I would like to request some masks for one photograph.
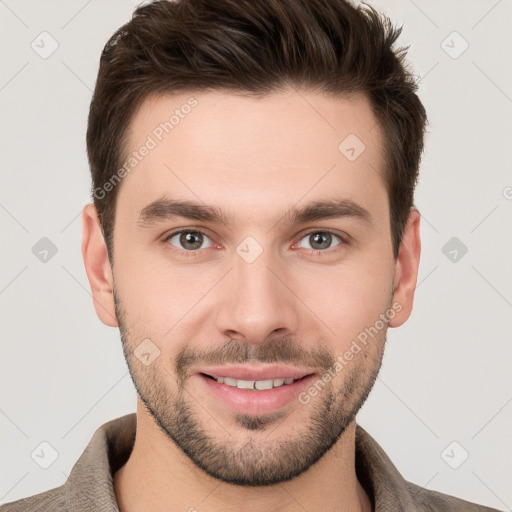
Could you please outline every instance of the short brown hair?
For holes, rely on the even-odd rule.
[[[384,173],[390,205],[390,222],[394,256],[397,257],[404,229],[413,201],[427,120],[425,110],[416,93],[417,88],[414,78],[404,65],[405,47],[394,51],[393,46],[401,32],[401,28],[395,28],[389,19],[367,6],[354,7],[346,0],[159,0],[137,8],[131,20],[115,32],[104,48],[90,109],[87,134],[87,148],[92,177],[93,200],[98,212],[111,262],[113,258],[113,234],[118,187],[109,187],[109,193],[98,194],[122,164],[128,126],[138,106],[150,94],[218,89],[260,95],[281,90],[289,84],[338,96],[361,92],[369,97],[375,115],[382,129],[386,162]]]

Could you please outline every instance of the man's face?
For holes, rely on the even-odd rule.
[[[116,308],[126,359],[141,400],[162,430],[202,469],[220,480],[245,485],[271,485],[297,476],[321,458],[342,434],[369,393],[381,363],[387,326],[377,321],[392,308],[395,264],[392,253],[388,198],[382,176],[384,165],[380,130],[365,96],[336,100],[316,93],[287,92],[256,99],[217,92],[148,98],[135,115],[129,132],[127,156],[145,145],[151,148],[121,182],[116,209],[113,274]],[[222,214],[222,221],[209,217],[173,216],[169,201],[186,202],[213,209]],[[342,203],[346,204],[336,217],[292,215],[316,202]],[[378,325],[376,330],[351,358],[344,356],[365,329]],[[167,134],[161,127],[178,108],[182,115]],[[192,108],[182,108],[192,96],[198,103]],[[317,384],[330,369],[332,378]],[[229,377],[228,385],[211,377]],[[263,389],[238,389],[255,386]]]

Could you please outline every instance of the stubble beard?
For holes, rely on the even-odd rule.
[[[134,354],[136,343],[130,336],[131,332],[118,296],[114,292],[114,297],[125,359],[139,398],[161,431],[199,468],[212,477],[223,482],[243,486],[273,486],[292,479],[306,471],[329,451],[341,437],[367,398],[375,382],[381,366],[386,338],[386,328],[372,341],[369,349],[361,352],[307,404],[297,403],[297,407],[308,407],[310,412],[305,421],[300,424],[282,412],[257,416],[238,414],[233,416],[234,426],[229,424],[224,417],[220,419],[210,416],[200,404],[204,397],[192,395],[188,385],[190,375],[186,370],[184,361],[190,362],[192,351],[187,347],[176,359],[175,376],[169,369],[162,366],[165,362],[144,367]],[[294,350],[288,340],[273,339],[265,346],[258,346],[258,355],[269,354],[275,362],[290,363],[289,353],[279,357],[280,348]],[[230,358],[230,363],[248,362],[252,349],[233,340],[230,354],[239,353],[237,360]],[[289,434],[277,436],[274,432],[287,424]],[[213,424],[221,434],[214,434],[209,426]],[[260,357],[249,362],[261,361],[269,362],[268,358]],[[332,354],[323,353],[325,359],[335,360]]]

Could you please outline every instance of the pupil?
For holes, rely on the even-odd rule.
[[[312,235],[313,242],[311,245],[313,246],[318,243],[321,246],[317,248],[319,249],[324,249],[329,247],[330,245],[331,239],[331,235],[328,233],[323,232],[321,233],[316,233]],[[321,240],[323,237],[324,241],[322,242]]]
[[[201,234],[197,232],[187,232],[182,234],[180,238],[180,242],[185,249],[190,250],[199,248],[202,244]],[[194,243],[194,238],[196,240]]]

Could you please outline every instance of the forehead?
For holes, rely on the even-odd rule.
[[[180,199],[191,199],[232,212],[239,220],[243,211],[251,215],[259,208],[261,221],[265,212],[273,219],[287,206],[319,198],[343,197],[356,198],[370,209],[382,208],[376,215],[387,214],[387,196],[382,176],[384,167],[381,133],[368,100],[364,95],[332,98],[320,93],[290,90],[285,92],[275,93],[259,98],[218,91],[190,94],[150,96],[143,102],[133,118],[128,133],[124,164],[129,161],[118,199],[118,207],[139,211],[150,202],[164,196]]]

